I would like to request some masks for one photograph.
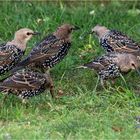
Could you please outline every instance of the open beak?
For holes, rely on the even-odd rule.
[[[34,33],[31,34],[33,35],[38,35],[42,34],[38,32],[34,32]]]

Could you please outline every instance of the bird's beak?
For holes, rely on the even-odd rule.
[[[38,35],[42,34],[38,32],[34,32],[34,33],[31,34],[33,35]]]
[[[140,77],[140,69],[138,68],[133,64],[134,68],[137,72]]]
[[[88,31],[90,32],[86,32],[86,35],[93,34],[93,31]]]
[[[84,33],[78,38],[82,39],[86,37],[88,35],[94,33],[91,31],[89,31]]]
[[[81,28],[77,26],[75,26],[71,29],[75,30],[79,30]]]

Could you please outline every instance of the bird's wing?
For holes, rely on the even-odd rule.
[[[11,46],[5,44],[1,44],[0,47],[0,61],[5,61],[6,60],[12,55],[13,51],[12,50],[13,46],[9,47]]]
[[[112,30],[108,33],[106,41],[106,43],[113,48],[111,49],[115,51],[121,51],[119,52],[123,51],[130,52],[134,52],[140,50],[140,45],[133,40],[127,36],[118,31]]]
[[[58,39],[54,36],[49,40],[48,38],[42,42],[36,47],[32,50],[30,54],[25,60],[21,61],[22,62],[18,65],[22,64],[21,65],[27,66],[27,65],[35,62],[36,63],[43,62],[48,59],[50,59],[55,56],[60,54],[61,56],[60,52],[64,50],[65,51],[66,51],[65,48],[68,44],[70,47],[70,43],[67,42],[66,44],[64,40],[60,40]]]
[[[16,46],[12,45],[8,45],[4,44],[5,45],[0,45],[0,66],[7,65],[11,64],[14,60],[16,55],[18,54],[18,50],[17,50]]]
[[[98,58],[93,61],[97,63],[98,63],[103,67],[105,67],[111,63],[111,60],[107,54],[100,57],[98,57]]]
[[[31,52],[28,57],[29,63],[31,63],[29,62],[39,61],[45,57],[49,56],[49,53],[55,53],[55,50],[57,50],[61,41],[62,40],[57,39],[54,35],[50,35],[43,39],[37,46],[35,46]]]
[[[6,89],[11,89],[20,90],[18,91],[23,90],[38,89],[45,81],[45,80],[44,76],[36,72],[28,71],[23,69],[23,70],[17,72],[7,79],[2,82],[0,86],[5,88]]]
[[[33,56],[37,54],[43,53],[48,51],[52,46],[54,44],[58,41],[60,40],[58,39],[53,35],[49,35],[46,37],[41,41],[39,41],[41,42],[37,44],[32,50],[29,56],[29,57]]]

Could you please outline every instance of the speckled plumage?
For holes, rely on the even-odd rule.
[[[51,34],[46,37],[39,43],[34,47],[26,59],[22,61],[17,66],[17,68],[13,69],[13,71],[17,71],[16,70],[26,66],[36,67],[43,68],[46,70],[53,67],[54,66],[62,60],[67,54],[71,46],[71,38],[70,36],[73,29],[74,31],[74,26],[72,26],[68,24],[65,24],[61,26],[57,29],[57,31]]]
[[[131,54],[127,53],[119,53],[111,52],[113,53],[109,53],[98,58],[89,63],[85,64],[84,67],[90,68],[96,70],[100,77],[100,79],[105,80],[110,79],[114,79],[120,76],[120,74],[125,74],[134,69],[138,69],[140,67],[140,63],[137,57]]]
[[[0,74],[2,74],[9,71],[10,70],[20,61],[22,56],[24,55],[24,51],[18,48],[14,45],[9,45],[3,44],[1,45],[0,46]]]
[[[84,64],[85,67],[93,69],[96,71],[97,71],[97,72],[100,77],[100,79],[105,80],[109,79],[113,79],[119,77],[120,73],[119,67],[114,63],[113,64],[112,58],[106,55],[105,55],[103,56],[102,56],[98,58],[97,58],[91,62],[90,62],[86,64]]]
[[[118,31],[114,30],[111,30],[105,34],[100,40],[100,43],[103,48],[108,52],[114,51],[119,52],[121,52],[136,53],[140,51],[140,45],[136,42],[127,36]]]
[[[52,35],[47,36],[41,43],[32,50],[28,57],[25,61],[21,62],[21,64],[26,61],[27,62],[26,64],[30,63],[36,67],[42,67],[42,66],[46,69],[51,68],[62,60],[67,54],[71,46],[71,43],[68,41],[63,40],[59,40],[57,37],[52,34]]]
[[[33,32],[31,29],[25,28],[23,28],[15,32],[15,35],[13,40],[11,41],[6,42],[8,43],[2,44],[0,46],[0,75],[4,73],[9,71],[10,70],[18,63],[19,63],[19,62],[24,54],[26,47],[27,42],[32,38],[32,35],[36,35],[38,33]]]
[[[21,70],[20,70],[15,73],[10,77],[3,81],[0,85],[0,90],[1,92],[6,94],[10,93],[15,95],[22,99],[27,99],[29,98],[40,94],[48,88],[50,88],[51,94],[53,94],[52,91],[53,85],[51,79],[49,75],[40,73],[38,72],[32,71],[28,69],[23,69]]]
[[[110,30],[108,29],[104,26],[97,25],[92,29],[91,33],[95,33],[99,40],[102,47],[108,52],[113,52],[113,51],[117,52],[121,52],[132,53],[136,55],[140,55],[140,44],[139,44],[135,41],[126,35],[120,32],[121,31],[114,30]]]

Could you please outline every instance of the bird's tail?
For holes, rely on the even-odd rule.
[[[27,58],[17,64],[16,67],[11,70],[11,73],[13,73],[24,68],[28,65],[29,59]]]
[[[3,94],[7,95],[9,93],[9,89],[8,89],[5,87],[1,85],[0,86],[0,93]]]
[[[79,69],[80,68],[84,68],[84,69],[88,68],[92,68],[93,66],[93,62],[92,64],[91,62],[77,67]]]
[[[0,92],[4,91],[3,85],[2,87],[0,84]]]
[[[77,67],[78,68],[86,68],[91,69],[97,71],[98,71],[102,68],[100,64],[101,63],[95,62],[90,62],[88,63],[87,63],[81,66]]]
[[[85,68],[91,68],[92,69],[94,67],[93,62],[90,62],[83,65]]]
[[[5,91],[5,87],[4,87],[2,82],[6,79],[0,81],[0,92],[1,92]]]

